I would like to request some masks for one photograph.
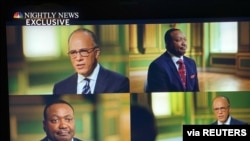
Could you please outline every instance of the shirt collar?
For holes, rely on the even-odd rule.
[[[231,117],[232,116],[229,116],[226,121],[227,122],[221,123],[223,122],[218,121],[218,125],[222,125],[222,124],[226,125],[230,125]]]
[[[100,67],[99,63],[97,63],[96,68],[95,66],[93,73],[92,71],[92,75],[91,73],[87,78],[90,78],[88,79],[92,80],[96,81],[97,79],[97,77]],[[78,80],[77,81],[78,83],[82,82],[85,78],[84,76],[78,73],[77,76],[78,74]]]
[[[171,57],[173,62],[175,63],[180,59],[182,59],[184,62],[183,58],[185,58],[183,56],[179,57],[178,57],[174,55],[168,51],[167,52]]]

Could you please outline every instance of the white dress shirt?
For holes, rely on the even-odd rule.
[[[90,80],[89,85],[91,90],[91,94],[93,94],[97,79],[98,74],[100,69],[100,64],[99,66],[98,62],[94,70],[91,75],[86,78],[89,78]],[[84,81],[85,77],[83,75],[79,74],[78,73],[77,86],[77,94],[81,94],[82,92],[83,87],[86,83],[86,81]]]
[[[217,124],[220,125],[224,124],[225,125],[230,125],[231,117],[230,115],[227,120],[225,120],[227,121],[223,123],[219,121],[217,121]]]
[[[182,59],[184,63],[184,61],[183,56],[179,57],[174,56],[174,55],[169,52],[168,53],[170,54],[171,58],[175,65],[177,70],[178,70],[179,66],[180,65],[176,62],[180,59]]]

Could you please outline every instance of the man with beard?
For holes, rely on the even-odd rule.
[[[249,124],[245,122],[234,118],[230,115],[230,110],[231,112],[230,105],[230,101],[227,97],[223,96],[218,96],[214,98],[213,103],[213,111],[215,116],[217,120],[211,124],[214,125],[246,125]]]
[[[63,100],[56,100],[50,103],[45,106],[43,114],[44,118],[43,123],[43,128],[46,133],[46,137],[41,140],[42,141],[81,141],[80,139],[74,138],[75,132],[75,128],[74,111],[73,107],[67,102]]]
[[[197,73],[197,69],[195,61],[188,57],[184,56],[187,48],[186,38],[180,29],[172,28],[165,33],[165,37],[166,51],[160,56],[153,61],[148,68],[148,72],[146,86],[146,92],[181,92],[179,91],[185,92],[190,91],[195,92],[199,91],[199,86]]]

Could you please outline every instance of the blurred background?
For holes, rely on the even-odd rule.
[[[130,111],[130,104],[139,104],[152,110],[156,119],[157,128],[158,132],[157,137],[157,141],[182,141],[182,124],[210,124],[214,119],[211,106],[213,98],[218,95],[227,95],[231,101],[232,115],[249,123],[250,123],[250,105],[249,101],[250,97],[250,21],[232,21],[202,22],[193,20],[191,23],[172,23],[174,22],[149,23],[133,21],[132,24],[106,24],[88,25],[88,24],[65,26],[32,26],[10,25],[6,25],[6,33],[9,102],[9,110],[11,141],[41,140],[45,135],[42,126],[42,112],[46,101],[52,99],[51,93],[54,83],[70,75],[74,72],[67,54],[68,43],[67,42],[69,34],[75,29],[79,27],[84,27],[94,31],[100,39],[101,43],[101,55],[99,60],[102,65],[110,69],[130,77],[130,92],[133,94],[110,94],[98,95],[91,97],[85,97],[77,95],[64,95],[61,98],[69,102],[75,107],[76,127],[77,128],[76,137],[80,138],[86,141],[130,141],[130,125]],[[199,73],[200,93],[160,93],[144,94],[144,87],[148,66],[158,56],[165,51],[164,35],[166,30],[171,28],[178,28],[182,30],[187,37],[188,45],[187,56],[193,58],[196,62]],[[108,13],[106,5],[100,5],[97,10]],[[151,16],[144,13],[149,8],[144,8],[140,5],[141,11],[134,15],[143,13],[146,17]],[[133,10],[124,9],[124,15],[118,15],[118,17],[123,17]],[[215,10],[216,15],[226,13],[221,10]],[[88,10],[97,6],[93,4],[90,9],[88,4],[84,9]],[[187,9],[186,13],[181,12],[181,15],[190,15]],[[181,3],[181,7],[185,9],[187,5]],[[165,4],[159,11],[165,11]],[[196,9],[202,10],[204,8],[195,6]],[[153,7],[150,2],[149,7]],[[170,15],[174,13],[165,13]]]
[[[75,130],[76,132],[74,136],[85,141],[130,141],[130,94],[101,94],[99,95],[92,95],[88,96],[80,95],[64,95],[58,98],[68,101],[74,108],[76,126]],[[43,111],[45,103],[55,98],[54,96],[50,95],[24,96],[20,96],[14,95],[9,97],[9,108],[10,116],[9,114],[10,126],[10,137],[11,141],[15,141],[40,140],[46,136],[45,132],[43,130]]]
[[[212,102],[213,98],[219,95],[227,96],[230,100],[231,106],[231,115],[236,118],[244,121],[250,124],[250,104],[249,102],[250,96],[249,92],[215,92],[185,93],[181,92],[177,93],[173,92],[174,93],[155,93],[147,94],[143,93],[139,94],[131,94],[131,105],[138,104],[147,108],[151,109],[154,114],[156,122],[157,132],[158,132],[157,137],[155,141],[182,141],[182,125],[207,125],[213,123],[216,119],[213,113]],[[131,114],[131,119],[141,116],[135,113]],[[136,129],[135,125],[131,124],[131,130]],[[134,132],[131,132],[132,137]],[[140,118],[143,120],[143,117]]]
[[[164,141],[181,140],[183,124],[208,124],[215,120],[211,109],[212,98],[218,95],[225,95],[230,98],[232,105],[232,115],[237,118],[244,120],[250,123],[250,107],[249,103],[250,95],[250,22],[246,21],[236,22],[232,21],[218,22],[167,23],[151,23],[87,25],[33,27],[25,26],[7,26],[8,83],[8,87],[10,100],[10,112],[11,138],[13,141],[26,140],[31,138],[40,140],[44,135],[42,128],[42,118],[41,111],[46,99],[50,97],[54,83],[70,75],[74,72],[67,54],[67,42],[69,34],[75,29],[79,27],[84,27],[94,31],[100,39],[101,43],[101,54],[99,61],[102,65],[110,69],[130,77],[130,90],[131,94],[119,95],[109,94],[101,96],[97,95],[98,103],[95,99],[86,99],[80,96],[62,96],[67,100],[76,106],[81,107],[77,113],[77,136],[86,140],[98,141],[102,139],[112,141],[130,140],[129,108],[131,103],[141,104],[152,109],[156,117],[158,133],[157,137],[157,141]],[[166,30],[171,28],[178,28],[182,30],[187,37],[188,49],[185,55],[194,59],[197,65],[200,88],[201,92],[197,93],[160,93],[144,94],[144,85],[147,75],[147,70],[150,63],[162,53],[165,51],[164,35]],[[99,123],[95,126],[91,126],[93,123]],[[129,130],[126,132],[121,132],[121,130]],[[105,127],[110,129],[104,131]],[[89,121],[87,124],[85,120]]]
[[[187,43],[187,51],[185,55],[194,59],[197,65],[200,91],[204,92],[215,91],[250,91],[250,22],[248,21],[244,22],[232,21],[204,22],[194,21],[191,23],[174,23],[142,24],[131,25],[131,30],[130,41],[134,46],[130,47],[129,62],[131,93],[140,93],[144,91],[144,85],[146,80],[148,67],[152,61],[165,51],[165,47],[164,36],[166,31],[171,28],[179,28],[186,35]]]
[[[128,64],[129,36],[128,31],[129,25],[73,25],[71,26],[7,26],[7,38],[8,74],[9,94],[33,95],[40,94],[52,94],[53,85],[57,82],[67,77],[75,72],[71,64],[70,59],[67,53],[68,51],[68,37],[73,30],[82,27],[92,30],[96,34],[100,41],[101,54],[98,61],[105,67],[111,70],[115,71],[124,75],[129,76]]]

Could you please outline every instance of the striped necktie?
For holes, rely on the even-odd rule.
[[[89,85],[90,79],[86,78],[83,80],[86,82],[83,88],[82,94],[91,94],[90,86]]]
[[[186,89],[186,70],[185,65],[182,59],[179,59],[177,62],[177,64],[179,64],[178,72],[180,76],[184,89]]]

